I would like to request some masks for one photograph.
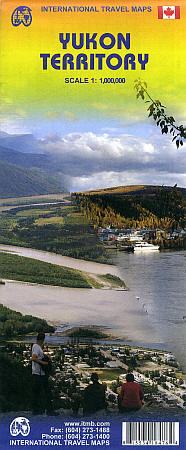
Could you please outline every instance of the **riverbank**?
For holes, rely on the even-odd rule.
[[[40,318],[44,319],[48,322],[55,325],[68,324],[72,327],[78,327],[97,326],[101,332],[108,332],[110,336],[122,339],[129,342],[134,341],[140,345],[142,343],[148,345],[162,342],[153,329],[147,315],[140,306],[138,301],[130,291],[119,291],[95,289],[82,289],[32,285],[25,283],[9,281],[0,287],[1,297],[1,301],[3,305],[27,315],[31,314]]]
[[[108,288],[96,289],[76,288],[52,286],[45,286],[37,284],[7,281],[5,286],[2,285],[0,289],[1,295],[1,300],[3,304],[24,314],[32,314],[44,319],[53,324],[68,324],[72,327],[77,327],[98,326],[101,332],[105,333],[105,326],[109,331],[109,335],[126,340],[149,344],[160,343],[161,341],[152,328],[148,316],[132,293],[123,289],[123,287],[118,287],[113,290]],[[13,255],[17,255],[35,260],[75,269],[83,271],[87,277],[91,276],[96,278],[101,275],[101,282],[108,283],[108,272],[112,280],[116,277],[120,276],[118,267],[87,261],[67,257],[49,252],[35,250],[28,248],[10,246],[0,244],[0,251],[10,252]]]
[[[104,264],[90,261],[86,261],[81,259],[77,259],[61,255],[51,252],[23,247],[19,247],[17,246],[0,244],[0,251],[4,251],[10,253],[28,258],[32,258],[41,261],[49,263],[67,267],[72,269],[79,270],[90,273],[100,275],[105,275],[108,273],[118,276],[118,268],[114,265]]]
[[[94,274],[87,272],[41,261],[34,258],[25,257],[14,254],[4,250],[2,253],[0,250],[0,274],[2,279],[11,281],[14,280],[33,284],[42,285],[59,286],[63,287],[80,288],[113,289],[126,289],[125,283],[118,276],[108,273],[104,275]],[[0,284],[2,284],[1,280]]]

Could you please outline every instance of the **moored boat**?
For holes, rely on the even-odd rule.
[[[140,242],[136,243],[133,247],[134,249],[134,252],[139,251],[152,251],[157,250],[155,251],[159,250],[160,247],[157,245],[152,244],[145,242]]]

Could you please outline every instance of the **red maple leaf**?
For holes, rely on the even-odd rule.
[[[173,15],[174,14],[174,10],[172,10],[169,6],[165,11],[164,9],[164,14],[168,16],[169,17]]]

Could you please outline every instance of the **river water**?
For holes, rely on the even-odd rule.
[[[0,250],[9,251],[24,256],[29,257],[94,273],[113,273],[122,277],[131,291],[122,291],[91,289],[73,289],[57,287],[36,285],[18,282],[6,282],[5,286],[0,286],[0,302],[6,306],[26,314],[31,314],[54,322],[72,326],[96,325],[103,329],[108,328],[114,336],[131,343],[157,348],[164,348],[174,353],[182,365],[186,368],[185,344],[186,340],[185,328],[186,322],[185,287],[184,252],[144,252],[134,253],[114,252],[113,259],[117,267],[78,260],[47,252],[4,245],[0,245]]]
[[[162,343],[158,335],[152,329],[152,325],[145,312],[132,291],[91,289],[78,289],[49,286],[35,285],[26,283],[11,281],[6,281],[6,284],[0,286],[0,300],[2,304],[18,311],[24,314],[31,314],[45,319],[57,324],[67,325],[73,327],[80,326],[93,325],[98,326],[102,329],[108,329],[113,335],[129,342],[135,342],[140,345],[148,345],[152,347],[158,348]],[[52,253],[37,250],[5,245],[0,244],[0,251],[12,252],[16,254],[56,264],[75,268],[96,274],[103,274],[110,273],[118,275],[118,267],[95,263],[89,261],[77,260]]]
[[[117,252],[114,257],[114,262],[118,265],[121,276],[124,276],[126,283],[134,295],[139,298],[138,301],[148,316],[160,338],[165,344],[167,348],[171,350],[186,369],[186,298],[185,294],[186,290],[185,275],[185,257],[186,253],[183,251],[174,251],[154,252],[126,253]]]

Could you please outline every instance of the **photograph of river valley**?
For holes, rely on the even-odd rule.
[[[79,396],[79,410],[81,415],[81,395],[90,380],[92,372],[97,372],[101,381],[106,383],[107,410],[112,414],[118,414],[117,396],[128,371],[133,372],[135,379],[143,386],[144,394],[143,410],[149,414],[161,409],[182,413],[186,406],[185,303],[185,234],[184,223],[185,190],[176,187],[170,188],[147,186],[128,186],[116,188],[70,194],[63,193],[0,198],[0,280],[1,382],[0,386],[1,412],[6,413],[13,411],[30,411],[30,397],[26,394],[31,374],[31,344],[36,341],[37,332],[46,332],[44,352],[51,357],[53,368],[51,383],[54,394],[54,409],[61,414],[73,414],[74,399]],[[169,211],[159,214],[165,204],[169,206]],[[15,376],[9,377],[12,369]]]

